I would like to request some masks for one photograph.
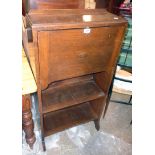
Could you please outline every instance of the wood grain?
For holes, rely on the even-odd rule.
[[[66,30],[46,32],[39,32],[40,64],[40,69],[42,90],[46,88],[49,83],[60,80],[80,76],[92,73],[100,72],[108,68],[113,66],[114,55],[116,36],[120,35],[118,34],[119,27],[101,27],[99,28],[91,28],[90,34],[84,34],[82,29]],[[118,44],[120,40],[117,39]]]
[[[37,10],[31,10],[25,18],[29,26],[32,30],[32,40],[35,50],[34,54],[35,56],[35,63],[38,91],[39,107],[41,122],[42,141],[44,149],[45,151],[45,146],[44,137],[49,135],[80,124],[91,121],[94,121],[96,129],[99,130],[100,126],[100,120],[107,109],[108,105],[107,101],[109,88],[111,83],[123,39],[127,25],[127,21],[121,17],[112,14],[103,9],[94,9],[96,10],[88,9],[69,9],[41,10],[35,9]]]
[[[55,10],[51,10],[35,11],[31,11],[27,16],[27,20],[29,20],[32,27],[33,27],[39,30],[46,30],[62,29],[77,28],[94,27],[118,25],[124,25],[126,22],[126,20],[122,17],[117,16],[113,14],[107,12],[106,10],[102,9],[61,9],[57,9]]]
[[[44,115],[44,122],[45,132],[45,136],[47,136],[56,132],[62,131],[63,130],[74,126],[77,125],[88,122],[88,121],[95,120],[97,117],[96,113],[94,112],[89,103],[83,103],[83,104],[76,106],[71,107],[66,109],[64,109],[54,112],[49,113]]]
[[[51,9],[69,9],[67,8],[73,9],[84,8],[84,0],[27,0],[29,4],[29,10],[36,9],[40,10]]]
[[[65,82],[66,83],[62,86],[58,85],[53,87],[52,86],[50,87],[46,90],[42,92],[43,108],[43,113],[45,113],[57,110],[71,106],[72,106],[85,102],[99,98],[103,97],[104,96],[104,92],[97,86],[94,80],[83,80],[83,81],[71,83],[72,84]]]

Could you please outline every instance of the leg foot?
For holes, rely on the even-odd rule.
[[[99,131],[100,129],[100,127],[99,120],[94,120],[96,130]]]
[[[44,137],[42,137],[42,142],[43,150],[45,153],[46,149]]]

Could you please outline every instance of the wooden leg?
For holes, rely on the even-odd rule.
[[[45,141],[44,136],[43,121],[43,117],[44,116],[40,115],[40,119],[41,127],[42,141],[43,152],[44,151],[46,151]]]
[[[45,142],[44,137],[42,137],[42,141],[43,151],[46,151]]]
[[[33,149],[33,145],[36,140],[35,135],[33,129],[34,131],[34,124],[32,119],[31,106],[30,95],[23,95],[22,98],[22,127],[25,133],[25,137],[26,141],[29,145],[31,149]]]
[[[104,118],[108,108],[110,101],[111,96],[107,95],[105,108],[103,115],[103,119]]]
[[[100,125],[99,120],[94,120],[96,130],[99,131],[100,129]]]

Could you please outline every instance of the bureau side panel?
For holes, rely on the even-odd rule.
[[[39,63],[40,78],[40,82],[41,90],[45,89],[45,87],[46,89],[49,83],[49,75],[50,69],[49,71],[50,65],[50,63],[49,62],[53,60],[49,57],[49,46],[50,48],[49,41],[49,32],[47,31],[41,31],[43,32],[38,32],[38,41],[39,55],[38,59]]]

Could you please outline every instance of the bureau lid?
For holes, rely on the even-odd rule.
[[[59,29],[78,28],[92,27],[103,26],[107,26],[116,25],[127,24],[127,21],[122,17],[120,17],[110,13],[104,9],[55,9],[53,10],[35,10],[28,12],[30,13],[26,16],[29,23],[33,28],[50,30],[53,29]]]

